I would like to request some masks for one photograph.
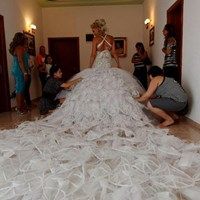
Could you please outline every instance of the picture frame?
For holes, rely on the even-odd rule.
[[[152,27],[149,32],[149,46],[152,46],[154,43],[154,27]]]
[[[28,45],[28,50],[27,50],[29,54],[29,55],[36,56],[35,43],[35,36],[32,34],[28,32],[23,31],[24,34],[27,38],[28,42],[27,47]]]
[[[127,38],[125,37],[114,37],[115,48],[116,54],[117,52],[118,57],[126,57],[127,53]]]

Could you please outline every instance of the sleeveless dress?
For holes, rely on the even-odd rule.
[[[13,56],[13,60],[11,70],[13,77],[14,75],[15,83],[15,92],[18,93],[24,93],[25,89],[25,84],[24,75],[21,70],[18,60],[17,56]],[[27,53],[24,53],[23,59],[26,66],[28,66],[28,62],[29,56]]]
[[[163,200],[176,200],[179,193],[189,196],[195,194],[198,198],[200,191],[199,185],[200,175],[200,156],[199,151],[200,145],[188,144],[169,134],[167,130],[156,129],[146,114],[145,108],[133,98],[141,89],[136,80],[128,73],[121,69],[111,67],[111,56],[108,50],[97,53],[93,68],[85,70],[76,75],[84,78],[67,96],[65,101],[60,108],[44,119],[24,123],[15,129],[0,131],[0,161],[1,165],[0,176],[0,200],[12,199],[16,200],[20,199],[27,200],[45,200],[49,199],[60,200]]]

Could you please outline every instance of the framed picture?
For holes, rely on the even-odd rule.
[[[24,30],[23,34],[24,33],[28,40],[28,53],[33,56],[37,55],[36,54],[35,45],[35,39],[34,35],[30,34],[32,33],[26,32]]]
[[[152,46],[154,43],[154,27],[152,27],[149,32],[149,46]]]
[[[116,52],[119,57],[125,57],[127,54],[127,38],[125,37],[114,37],[115,47]]]

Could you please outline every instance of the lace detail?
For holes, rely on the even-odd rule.
[[[102,51],[97,51],[97,55],[93,64],[93,67],[96,68],[102,68],[102,67],[106,68],[110,68],[111,66],[111,54],[109,50],[104,50]]]

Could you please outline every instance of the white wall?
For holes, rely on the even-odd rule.
[[[42,13],[41,9],[36,1],[30,0],[1,0],[0,3],[0,13],[4,18],[5,33],[6,41],[7,58],[8,62],[8,69],[9,77],[10,91],[12,92],[14,89],[14,80],[11,74],[11,67],[12,57],[9,53],[8,51],[9,49],[9,45],[12,40],[15,33],[18,32],[22,32],[23,30],[28,31],[29,29],[29,25],[32,23],[36,24],[37,26],[36,34],[35,35],[36,49],[38,49],[38,46],[42,44]],[[37,70],[34,70],[33,73],[32,77],[31,92],[31,98],[35,98],[39,96],[40,94],[40,84],[38,79]]]
[[[184,18],[183,27],[184,31],[183,32],[183,78],[184,84],[187,89],[189,93],[191,98],[190,100],[192,107],[191,112],[189,116],[190,118],[199,123],[200,123],[200,77],[200,42],[200,28],[199,24],[200,14],[199,10],[200,6],[200,1],[198,0],[192,0],[192,4],[190,0],[185,0],[184,3],[184,13],[183,20]]]
[[[200,26],[198,26],[200,17],[199,6],[200,8],[200,0],[192,0],[185,0],[184,3],[183,29],[183,33],[182,68],[182,80],[183,86],[186,90],[189,95],[190,99],[190,112],[187,116],[196,122],[200,123],[200,103],[198,103],[200,99],[200,89],[199,91],[200,83],[199,75],[200,73],[200,39],[199,35],[200,31]],[[153,46],[149,48],[150,53],[152,57],[153,63],[155,65],[162,66],[164,58],[164,56],[161,50],[162,48],[164,39],[162,34],[162,30],[167,21],[166,15],[167,11],[177,0],[146,0],[143,4],[144,10],[144,19],[147,18],[153,19],[151,23],[155,26],[155,42]],[[147,47],[148,45],[148,30],[144,29],[144,41]]]
[[[143,37],[142,31],[143,24],[142,20],[143,14],[143,9],[142,5],[126,5],[124,6],[101,6],[83,7],[47,8],[43,8],[42,12],[43,14],[43,32],[44,42],[47,48],[48,44],[48,37],[79,37],[80,43],[80,64],[81,70],[89,66],[89,59],[91,51],[91,42],[85,42],[85,34],[91,33],[90,25],[94,22],[95,19],[103,18],[106,20],[109,31],[109,33],[115,37],[127,37],[128,47],[127,53],[127,57],[120,59],[121,66],[128,71],[132,71],[131,59],[134,49],[133,47],[137,41],[142,41]]]
[[[163,47],[164,37],[162,33],[163,28],[167,21],[167,9],[177,0],[145,0],[144,4],[143,2],[144,14],[144,19],[149,18],[152,20],[150,25],[155,27],[154,44],[153,46],[149,47],[149,29],[145,29],[145,27],[143,31],[144,39],[144,43],[147,48],[149,51],[154,65],[162,66],[163,64],[164,56],[161,50]]]

